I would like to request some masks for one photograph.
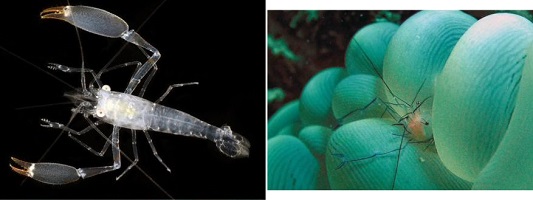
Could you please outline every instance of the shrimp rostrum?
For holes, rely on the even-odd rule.
[[[80,114],[89,122],[90,126],[80,131],[74,130],[63,124],[42,119],[43,127],[59,129],[69,134],[68,136],[91,152],[99,156],[103,156],[107,149],[111,146],[114,163],[110,166],[79,168],[59,163],[41,162],[28,162],[12,157],[13,162],[21,167],[10,165],[13,171],[41,182],[49,184],[65,184],[104,173],[116,170],[121,167],[121,151],[119,145],[119,130],[123,128],[132,129],[132,145],[135,158],[125,171],[117,177],[117,180],[135,165],[138,161],[135,131],[142,131],[147,139],[154,155],[165,168],[170,172],[170,170],[158,155],[150,137],[148,131],[154,131],[178,135],[198,137],[212,141],[222,153],[232,158],[248,157],[250,144],[244,137],[233,132],[229,126],[216,127],[200,120],[184,112],[168,107],[159,104],[173,88],[188,85],[197,84],[197,82],[171,85],[161,97],[154,102],[142,98],[146,86],[157,69],[156,63],[160,56],[158,50],[148,43],[138,33],[128,29],[128,25],[119,17],[107,11],[87,6],[64,6],[45,9],[41,14],[42,19],[57,19],[66,21],[83,30],[102,36],[114,38],[122,38],[129,42],[138,46],[144,53],[143,48],[153,53],[151,57],[147,55],[148,59],[145,63],[134,62],[113,67],[96,73],[92,70],[87,68],[73,68],[58,64],[50,64],[48,68],[65,72],[81,72],[82,91],[78,91],[73,94],[67,93],[66,96],[72,99],[76,107],[72,109],[73,115]],[[137,66],[124,93],[111,90],[110,86],[101,84],[100,77],[103,72],[131,65]],[[90,131],[94,130],[106,139],[106,143],[99,153],[75,137]],[[106,136],[99,130],[97,126],[104,123],[113,125],[111,136]],[[138,96],[131,95],[142,78],[151,71]],[[94,79],[86,88],[84,73],[92,75]],[[94,86],[95,82],[98,87]]]

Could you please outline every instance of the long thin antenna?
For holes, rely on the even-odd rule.
[[[46,104],[36,105],[28,106],[18,107],[14,109],[16,110],[21,110],[30,109],[46,107],[61,105],[64,105],[71,104],[73,103],[69,101],[68,102],[64,102],[54,103]]]
[[[419,94],[419,93],[423,87],[425,83],[426,79],[424,79],[423,83],[421,85],[417,91],[417,92],[410,105],[409,104],[410,108],[414,103]]]
[[[8,50],[1,46],[0,45],[0,49],[10,54],[20,60],[33,67],[50,76],[67,86],[74,90],[77,90],[77,88],[76,88],[48,71],[43,69],[35,64],[25,59],[11,51]]]
[[[397,174],[399,166],[400,158],[401,154],[402,150],[401,152],[401,147],[402,147],[405,134],[406,131],[404,129],[404,133],[403,131],[400,144],[400,150],[398,152],[397,160],[395,168],[395,172],[394,174],[392,186],[392,190],[394,190],[395,185],[397,176]]]
[[[88,94],[89,92],[87,89],[86,85],[85,72],[85,64],[84,59],[83,46],[81,40],[80,34],[79,33],[79,29],[75,26],[74,26],[76,34],[78,41],[79,48],[80,50],[81,68],[80,75],[81,73],[81,85],[83,92],[83,94]],[[70,6],[70,3],[69,4]]]
[[[383,77],[379,71],[378,71],[376,66],[375,65],[371,60],[362,47],[357,41],[354,37],[354,40],[357,45],[361,50],[366,60],[372,65],[372,69],[380,79],[381,79],[383,83],[386,87],[389,93],[391,93],[394,98],[397,99],[398,99],[404,103],[410,106],[407,102],[400,98],[396,95],[395,95],[391,89],[385,81]]]

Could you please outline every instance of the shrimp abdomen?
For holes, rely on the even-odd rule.
[[[203,138],[215,142],[220,151],[231,158],[248,157],[250,144],[245,138],[238,134],[232,132],[228,125],[221,128],[214,126],[192,116],[184,112],[168,107],[156,104],[153,108],[151,115],[152,119],[149,125],[149,130],[173,134]]]

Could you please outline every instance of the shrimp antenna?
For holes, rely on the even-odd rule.
[[[413,99],[413,100],[409,106],[411,107],[414,103],[422,88],[425,83],[425,81],[428,79],[424,79],[424,80],[420,87],[419,87],[415,96]]]
[[[81,72],[80,70],[81,78],[81,85],[83,93],[83,94],[87,94],[89,93],[87,89],[85,77],[85,66],[83,50],[83,46],[81,40],[81,39],[78,28],[75,26],[74,26],[77,38],[80,51],[81,67]]]
[[[78,42],[78,44],[80,48],[81,69],[81,73],[80,71],[81,77],[81,85],[83,93],[83,94],[87,94],[88,92],[87,87],[86,89],[85,74],[85,66],[83,50],[83,48],[79,32],[78,28],[75,26],[74,26]],[[70,1],[68,0],[67,1],[67,5],[70,5]]]
[[[431,98],[433,96],[429,96],[424,99],[419,103],[416,104],[418,104],[416,108],[415,106],[415,111],[420,108],[423,103],[427,100]]]
[[[338,128],[342,125],[344,120],[351,115],[359,111],[365,110],[366,109],[378,99],[379,98],[374,98],[373,100],[362,108],[354,109],[356,110],[351,111],[340,118],[339,119],[337,123],[338,123],[336,127],[334,127],[334,130]]]
[[[57,80],[63,84],[71,88],[72,89],[76,90],[77,88],[68,83],[55,75],[52,73],[48,71],[43,69],[37,65],[25,59],[20,56],[9,50],[4,48],[5,47],[0,46],[0,50],[1,49],[6,52],[20,60],[29,65],[37,69],[53,78]]]
[[[18,107],[14,109],[16,110],[21,110],[30,109],[46,107],[61,105],[73,104],[72,103],[71,101],[65,101],[67,102],[62,102],[46,104],[36,105],[28,106]]]
[[[411,114],[415,113],[422,105],[423,103],[432,97],[433,96],[429,96],[427,97],[420,102],[417,103],[417,105],[413,111],[407,113],[403,116],[402,116],[398,122],[398,123],[403,120],[409,117],[407,116],[410,114]]]
[[[383,76],[381,74],[377,69],[377,68],[373,62],[371,60],[362,47],[354,37],[354,40],[357,45],[361,50],[366,60],[366,61],[370,63],[372,67],[372,69],[378,76],[382,81],[386,87],[388,91],[389,92],[393,95],[392,96],[404,103],[408,105],[409,105],[407,102],[400,98],[396,95],[393,92],[388,85],[384,80]]]
[[[394,190],[396,180],[397,176],[397,174],[399,166],[400,159],[401,153],[401,147],[402,147],[405,134],[405,128],[402,134],[400,145],[400,148],[398,152],[397,160],[395,168],[394,177],[393,176],[392,190]]]

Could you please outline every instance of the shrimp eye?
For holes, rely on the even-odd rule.
[[[96,115],[99,117],[104,117],[105,115],[105,114],[102,110],[98,109],[96,111]]]
[[[109,85],[103,85],[102,88],[102,90],[106,91],[110,91],[111,90]]]

